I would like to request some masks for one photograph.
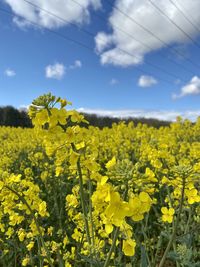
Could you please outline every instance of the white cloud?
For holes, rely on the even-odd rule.
[[[91,109],[83,108],[79,108],[78,111],[90,114],[95,114],[101,116],[105,116],[122,118],[127,118],[131,117],[136,118],[142,118],[140,117],[147,118],[153,118],[166,121],[175,121],[178,116],[180,116],[184,119],[188,119],[192,121],[195,121],[200,115],[200,110],[187,110],[183,111],[163,110],[142,110],[144,109],[138,110],[111,110]]]
[[[175,85],[178,85],[182,83],[183,82],[179,79],[176,79],[174,82]]]
[[[117,79],[113,78],[110,80],[110,85],[115,85],[119,83],[119,81]]]
[[[5,75],[9,77],[13,77],[16,76],[16,72],[13,70],[8,68],[8,70],[7,68],[4,72]]]
[[[198,76],[194,76],[187,84],[182,87],[180,93],[178,94],[173,94],[172,97],[174,99],[180,98],[188,95],[196,95],[200,94],[200,78]]]
[[[28,105],[23,105],[23,104],[19,106],[18,109],[20,111],[26,111],[27,112],[29,110],[30,104]]]
[[[59,80],[63,78],[65,74],[65,69],[66,69],[64,65],[60,63],[56,63],[53,65],[48,65],[45,69],[46,73],[46,77],[48,78],[52,78],[57,79]]]
[[[111,35],[107,35],[107,34],[103,32],[99,32],[95,37],[96,46],[96,50],[99,54],[100,53],[106,48],[110,46],[114,41],[113,36]]]
[[[54,14],[59,17],[63,18],[64,20],[59,19],[45,12],[34,6],[29,4],[23,0],[4,0],[12,9],[16,16],[13,21],[20,27],[28,26],[31,24],[25,20],[28,19],[35,23],[47,28],[56,28],[67,25],[69,21],[70,22],[81,24],[84,23],[88,23],[90,18],[89,11],[91,7],[95,10],[101,8],[101,0],[84,0],[80,1],[81,6],[70,0],[41,0],[29,1],[34,4]]]
[[[140,76],[140,77],[138,81],[138,86],[143,87],[150,87],[158,83],[158,82],[154,77],[145,75],[144,75]]]
[[[69,66],[69,69],[74,69],[83,67],[82,66],[82,62],[79,60],[75,60],[73,64]]]
[[[164,45],[160,41],[144,30],[128,18],[128,16],[132,18],[149,30],[169,45],[181,45],[186,43],[189,41],[183,33],[174,26],[167,20],[146,0],[116,0],[115,3],[116,7],[123,11],[127,15],[125,16],[115,9],[113,9],[109,19],[109,23],[112,30],[112,33],[100,32],[97,34],[95,39],[96,43],[96,49],[100,56],[101,64],[110,64],[122,66],[124,67],[143,63],[145,55],[153,51],[161,49]],[[164,12],[191,36],[195,38],[199,33],[181,14],[169,1],[163,0],[154,0],[155,4],[159,6]],[[188,14],[192,14],[198,28],[200,28],[200,1],[181,0],[182,4],[186,9]],[[137,39],[146,44],[148,47],[144,46],[130,37],[133,36]],[[129,36],[119,30],[119,28],[128,33]],[[128,51],[127,55],[123,50]],[[178,1],[176,0],[177,4],[178,6]]]

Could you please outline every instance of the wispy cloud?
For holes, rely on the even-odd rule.
[[[31,104],[27,105],[21,104],[23,105],[21,105],[17,108],[21,111],[28,111],[29,108]]]
[[[154,77],[145,75],[143,75],[139,78],[138,82],[138,86],[143,87],[150,87],[158,83],[158,82]]]
[[[4,72],[4,74],[8,77],[12,77],[16,76],[16,72],[13,70],[9,68],[7,68]]]
[[[179,85],[183,82],[179,79],[176,79],[174,82],[175,85]]]
[[[64,65],[60,63],[55,63],[54,65],[50,65],[46,66],[45,70],[46,74],[46,78],[51,78],[59,80],[63,78],[65,74],[66,70],[65,72],[66,69]]]
[[[172,98],[175,99],[183,97],[189,95],[196,95],[200,94],[200,78],[198,76],[194,76],[188,83],[183,86],[182,87],[179,94],[172,94]]]
[[[137,118],[142,118],[140,117],[147,118],[153,118],[166,121],[175,121],[178,116],[180,116],[185,119],[190,119],[188,120],[195,121],[200,115],[200,110],[187,110],[183,111],[163,110],[145,110],[141,109],[129,110],[107,110],[97,109],[79,108],[78,111],[90,114],[95,114],[101,116],[105,116],[123,118],[130,118],[128,117]]]
[[[109,33],[101,30],[96,36],[95,40],[96,44],[96,49],[100,56],[100,60],[102,64],[111,64],[124,67],[143,63],[145,56],[149,53],[160,49],[166,45],[178,45],[180,52],[186,54],[182,50],[188,42],[188,38],[177,28],[167,20],[146,0],[119,0],[115,2],[115,8],[112,11],[108,21],[113,32]],[[154,0],[155,4],[158,6],[188,34],[194,38],[199,34],[198,28],[200,28],[200,18],[199,13],[200,5],[200,1],[184,1],[184,6],[188,14],[192,14],[197,26],[197,30],[186,20],[184,18],[177,8],[171,3],[165,0]],[[147,29],[151,32],[144,31],[144,28],[138,26],[137,22]],[[125,16],[120,12],[117,9],[119,9],[125,14]],[[155,39],[155,35],[159,37]],[[163,39],[163,43],[159,41]],[[154,35],[149,32],[155,33]],[[134,23],[134,19],[137,23]],[[120,25],[120,30],[118,26],[118,25]],[[131,21],[130,17],[133,18]],[[128,35],[124,33],[125,31]]]
[[[113,85],[111,86],[118,84],[119,82],[117,79],[113,78],[112,78],[109,83],[111,84],[109,85]]]
[[[81,68],[82,66],[82,62],[79,60],[75,60],[73,64],[69,66],[69,69],[73,70],[74,69]]]
[[[90,19],[90,10],[91,6],[94,10],[101,8],[101,0],[85,0],[81,2],[81,6],[70,1],[66,0],[60,0],[54,1],[44,0],[30,1],[33,5],[28,4],[25,0],[4,0],[12,9],[12,10],[16,15],[13,20],[20,28],[24,27],[31,26],[31,24],[25,20],[27,19],[42,26],[50,29],[57,28],[68,25],[72,22],[79,24],[84,23],[88,23]],[[57,15],[53,16],[43,11],[46,10],[50,13]],[[38,6],[44,10],[39,9]],[[57,18],[61,16],[61,19]]]

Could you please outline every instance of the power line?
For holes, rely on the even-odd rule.
[[[114,5],[109,1],[111,0],[107,0],[106,3],[123,15],[129,19],[131,21],[137,25],[156,39],[166,47],[171,49],[173,51],[178,55],[185,59],[185,60],[189,62],[193,65],[198,68],[200,68],[200,65],[188,58],[182,53],[178,50],[174,48],[171,48],[168,44],[168,43],[163,40],[153,32],[146,27],[141,24],[131,16],[130,16],[118,7]]]
[[[190,19],[191,22],[195,25],[196,29],[198,29],[199,32],[199,27],[197,27],[196,25],[198,25],[197,21],[191,16],[191,14],[189,14],[191,19],[192,18],[192,20]],[[181,8],[183,12],[186,13],[185,7],[184,8],[182,4],[181,5],[179,1],[177,1],[178,2],[178,4]],[[194,22],[196,23],[194,24]],[[193,20],[193,22],[192,21]],[[195,24],[197,24],[195,25]]]
[[[143,46],[151,50],[154,50],[154,48],[145,43],[140,40],[136,38],[131,34],[127,32],[123,29],[120,27],[116,25],[114,25],[115,28],[121,32],[126,35],[130,38],[134,40]],[[179,63],[174,60],[170,58],[164,54],[163,55],[159,54],[160,57],[166,58],[166,59],[179,67],[180,67],[187,72],[193,75],[194,75],[194,72],[189,69],[180,63]],[[101,20],[107,22],[107,19],[106,19],[102,16],[98,14],[94,13],[93,15],[97,17]],[[70,0],[72,1],[78,5],[82,8],[84,8],[84,6],[77,1],[75,0]]]
[[[41,11],[45,12],[50,15],[54,17],[55,17],[60,20],[77,28],[88,35],[92,37],[96,34],[94,33],[93,33],[82,28],[75,23],[72,22],[59,16],[54,13],[53,13],[50,11],[43,8],[38,5],[31,2],[27,0],[22,0],[25,2],[30,5],[31,5],[36,8],[40,9]]]
[[[196,47],[200,48],[200,46],[198,42],[197,43],[195,39],[194,39],[185,31],[173,20],[158,6],[151,0],[148,0],[154,8],[158,10],[159,12],[160,13],[169,21],[178,29],[180,29],[178,30],[184,34],[182,35],[185,35],[188,39],[192,41],[192,42]]]
[[[200,29],[192,22],[184,12],[182,9],[181,10],[177,4],[176,4],[171,0],[169,0],[170,2],[182,15],[189,23],[190,24],[199,32]]]
[[[74,43],[88,50],[93,53],[95,53],[94,52],[93,48],[86,45],[80,42],[58,32],[47,28],[45,28],[45,30],[66,40]],[[13,17],[15,17],[15,14],[7,10],[0,7],[0,11],[9,15]],[[37,27],[43,29],[43,27],[39,24],[32,21],[24,18],[24,20]],[[135,67],[140,73],[144,74],[144,71],[143,69],[136,65]],[[159,80],[160,80],[171,85],[171,81],[168,80],[163,78],[159,78]],[[154,74],[148,71],[148,72],[145,71],[147,75],[154,75]]]
[[[57,35],[66,40],[72,42],[89,50],[93,49],[93,48],[86,45],[65,35],[62,35],[64,34],[58,32],[51,29],[45,28],[45,30],[56,35]],[[32,21],[28,19],[24,18],[24,20],[33,25],[39,28],[43,29],[45,27],[43,27],[39,24]],[[0,7],[0,11],[6,13],[11,16],[14,17],[15,17],[15,14],[11,12],[8,10],[4,9]]]
[[[82,31],[90,36],[94,37],[95,39],[96,35],[96,34],[93,33],[87,30],[87,31],[79,27],[74,23],[72,23],[65,19],[48,10],[41,7],[40,6],[33,3],[27,0],[22,0],[25,2],[30,5],[31,5],[40,10],[62,21],[72,25],[79,28],[80,31]],[[162,68],[162,67],[156,65],[148,61],[145,62],[145,63],[150,66],[160,71],[161,71],[169,76],[170,76],[176,79],[180,79],[180,77],[179,77],[175,74]],[[128,55],[129,56],[138,59],[136,58],[140,58],[139,57],[123,49],[118,47],[118,50],[123,53]],[[105,42],[103,38],[102,40],[104,42]],[[184,81],[183,78],[182,80]],[[187,82],[186,80],[185,82]]]

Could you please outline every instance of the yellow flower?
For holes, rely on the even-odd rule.
[[[36,115],[34,119],[32,119],[33,124],[36,126],[41,126],[48,122],[49,120],[49,118],[48,113],[46,109],[42,109],[44,110],[39,111]]]
[[[173,216],[175,212],[176,211],[172,208],[167,209],[166,207],[162,207],[161,210],[162,214],[163,212],[162,218],[163,222],[165,222],[172,223],[173,219]]]
[[[149,181],[153,182],[157,182],[158,180],[155,176],[154,172],[149,168],[147,167],[145,171],[145,175],[148,177]]]
[[[63,173],[64,169],[62,166],[57,166],[56,168],[56,172],[55,176],[57,177],[61,174]]]
[[[91,172],[97,172],[99,170],[99,166],[98,165],[95,161],[94,159],[87,159],[89,160],[85,160],[84,163],[83,163],[86,168]]]
[[[188,199],[188,203],[191,204],[195,203],[196,202],[200,202],[200,195],[199,197],[197,189],[193,188],[189,189],[186,189],[185,191],[185,195],[186,195]]]
[[[149,195],[147,195],[149,194],[145,192],[141,192],[139,195],[139,198],[142,203],[143,212],[148,212],[150,209],[152,201]]]
[[[50,236],[52,236],[53,231],[53,227],[51,225],[47,230],[47,234]]]
[[[70,115],[71,115],[71,121],[75,123],[80,123],[81,121],[85,121],[84,118],[84,116],[77,112],[78,111],[72,110],[67,113]]]
[[[33,247],[34,245],[34,241],[32,241],[26,246],[29,252]]]
[[[70,162],[71,166],[75,166],[80,156],[79,154],[73,151],[72,150],[70,157]]]
[[[92,202],[94,206],[98,206],[104,203],[105,202],[109,202],[111,198],[111,192],[112,188],[110,184],[106,183],[98,183],[97,188],[97,190],[93,193],[92,198]]]
[[[65,236],[64,240],[63,238],[63,248],[65,248],[68,243],[69,245],[69,241],[68,236]]]
[[[26,235],[25,231],[21,228],[18,232],[18,235],[19,239],[21,242],[25,240],[24,239]]]
[[[65,261],[65,267],[72,267],[72,265],[67,261]]]
[[[162,163],[157,159],[153,160],[151,160],[151,164],[154,165],[152,166],[158,169],[162,168]]]
[[[133,256],[135,253],[135,248],[136,244],[135,240],[131,239],[127,239],[129,240],[123,240],[123,245],[122,249],[125,255],[128,256]]]
[[[29,264],[29,260],[31,260],[27,257],[23,259],[22,262],[22,266],[27,266]]]
[[[106,168],[109,169],[113,167],[115,164],[116,166],[116,159],[114,156],[111,160],[106,163]]]
[[[129,206],[127,202],[121,200],[118,192],[111,192],[111,196],[110,203],[106,209],[105,212],[105,216],[112,221],[113,224],[117,226],[121,226],[125,217],[125,215],[126,217],[128,212],[129,214]]]
[[[48,215],[47,211],[46,210],[46,203],[47,202],[43,201],[39,204],[39,208],[38,212],[42,217],[43,215],[43,217]]]
[[[145,192],[141,192],[139,195],[129,199],[129,215],[127,216],[131,216],[134,221],[139,221],[143,219],[144,217],[144,213],[149,211],[151,206],[152,201],[149,195]]]
[[[3,188],[4,184],[1,180],[0,183],[0,190]]]
[[[6,235],[10,238],[13,234],[14,233],[14,229],[10,227],[9,227],[7,231],[6,230]],[[24,236],[21,238],[24,238],[25,234]],[[21,240],[20,239],[20,241],[21,241]],[[23,241],[23,240],[22,239],[22,241]]]
[[[83,141],[77,144],[76,145],[76,149],[79,150],[85,148],[85,142]]]
[[[129,215],[133,220],[134,221],[139,221],[143,219],[144,217],[142,209],[143,207],[142,208],[142,203],[138,197],[134,197],[129,200]]]
[[[74,233],[72,234],[72,238],[76,240],[77,242],[81,242],[80,241],[82,237],[82,233],[79,231],[78,230],[76,227],[74,230]]]
[[[108,234],[112,233],[113,229],[114,229],[112,224],[105,224],[105,230],[107,234]]]
[[[66,124],[67,112],[64,108],[60,109],[60,110],[56,108],[53,108],[50,110],[51,114],[49,121],[49,126],[51,127],[55,127],[57,124],[58,123],[62,125],[65,125]]]
[[[73,206],[74,208],[77,207],[78,203],[78,201],[76,197],[77,196],[72,195],[74,194],[70,194],[66,196],[66,201],[68,206]]]

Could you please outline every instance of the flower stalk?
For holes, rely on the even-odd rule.
[[[180,204],[177,216],[176,221],[174,225],[172,234],[169,241],[162,258],[160,262],[158,267],[163,267],[167,256],[170,249],[173,243],[176,236],[176,234],[180,218],[182,211],[184,199],[185,189],[185,177],[183,177],[183,181],[181,195]]]
[[[38,221],[32,209],[24,197],[22,196],[16,191],[9,186],[5,186],[5,187],[16,195],[17,195],[20,200],[26,205],[32,216],[36,225],[39,235],[42,245],[46,253],[46,257],[50,266],[53,267],[53,264],[51,258],[50,253],[48,249],[45,244],[42,234]]]

